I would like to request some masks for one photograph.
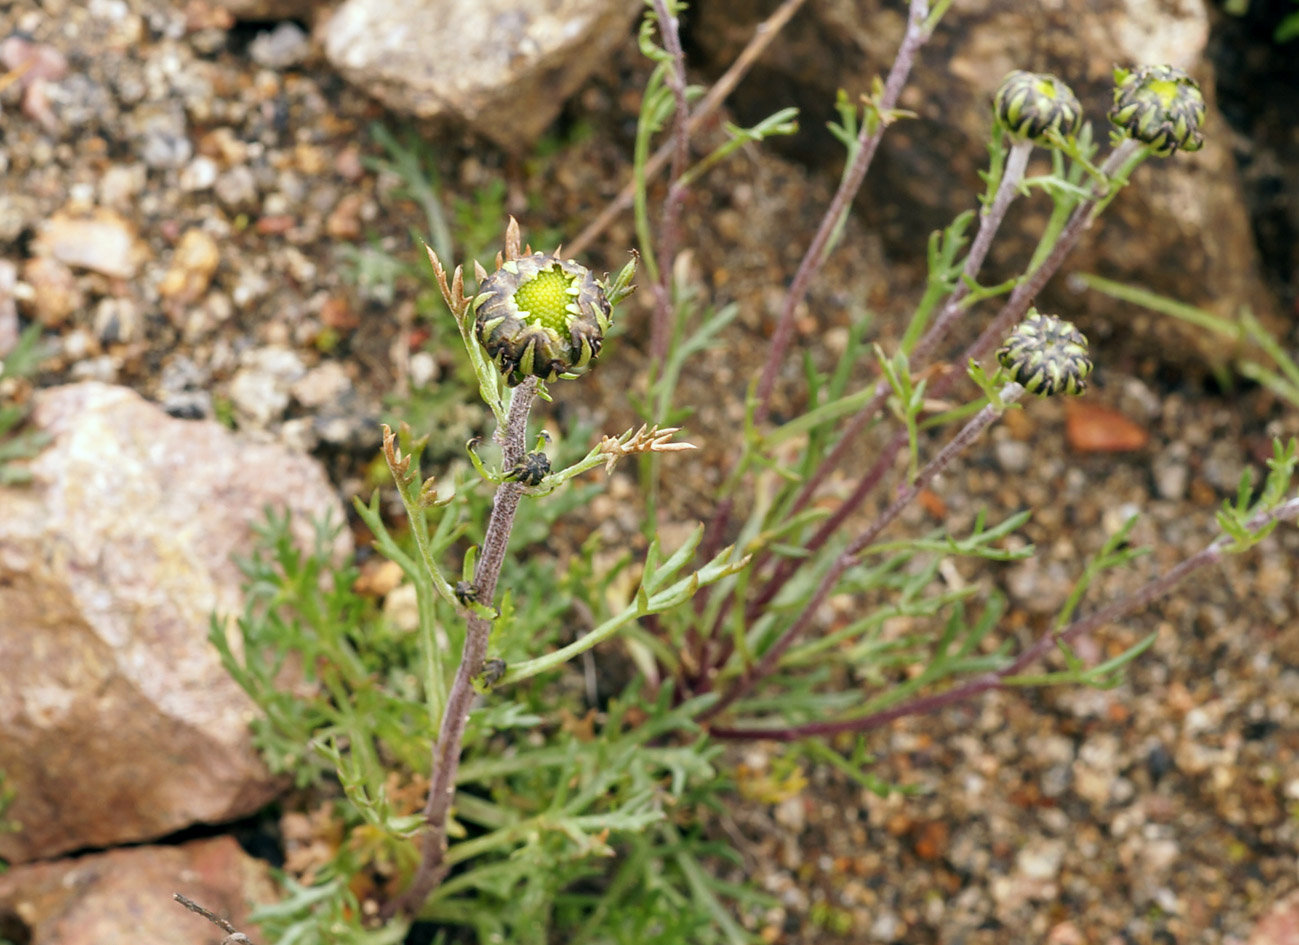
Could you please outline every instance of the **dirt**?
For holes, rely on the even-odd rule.
[[[369,126],[404,127],[310,56],[284,69],[257,65],[249,51],[262,26],[212,30],[165,3],[59,3],[8,5],[0,29],[63,51],[76,76],[51,103],[55,126],[17,82],[0,93],[5,116],[0,231],[6,257],[48,291],[59,285],[77,303],[38,311],[35,298],[21,301],[24,317],[40,317],[58,350],[41,383],[90,377],[133,386],[183,416],[217,416],[310,449],[327,463],[344,496],[360,491],[392,392],[454,376],[455,348],[427,348],[432,312],[421,279],[403,271],[391,287],[357,285],[351,246],[372,245],[413,267],[421,264],[410,234],[427,229],[422,209],[369,160],[384,155]],[[1154,632],[1155,644],[1113,691],[1065,688],[999,693],[933,718],[908,720],[868,738],[875,776],[909,791],[881,798],[825,766],[807,766],[810,788],[779,803],[742,802],[713,825],[743,854],[743,876],[780,901],[758,924],[767,942],[1003,943],[1242,942],[1265,907],[1299,886],[1299,598],[1293,576],[1299,536],[1292,527],[1243,559],[1201,576],[1172,599],[1100,633],[1090,652],[1109,655]],[[1299,435],[1296,408],[1247,383],[1229,391],[1106,370],[1103,350],[1090,397],[1146,430],[1148,444],[1122,453],[1081,453],[1066,440],[1064,407],[1037,403],[941,480],[942,519],[958,530],[984,505],[994,514],[1038,508],[1024,535],[1040,549],[1033,563],[954,572],[949,580],[984,581],[1008,595],[1007,631],[1022,646],[1041,630],[1081,566],[1131,510],[1144,514],[1133,541],[1156,549],[1130,573],[1107,580],[1088,601],[1104,600],[1201,547],[1214,536],[1214,513],[1246,467],[1260,470],[1271,437]],[[692,195],[684,222],[695,268],[715,303],[741,305],[735,323],[683,376],[678,402],[696,407],[687,425],[700,453],[675,467],[666,509],[675,524],[703,517],[741,428],[743,398],[788,279],[835,182],[773,157],[746,152]],[[574,100],[536,157],[519,161],[446,131],[431,149],[448,198],[515,214],[531,232],[574,233],[626,180],[643,66],[629,47]],[[914,260],[887,259],[874,236],[853,224],[799,319],[799,346],[833,358],[851,318],[872,317],[881,342],[895,338],[922,276]],[[587,386],[558,391],[556,417],[586,416],[611,433],[638,422],[625,397],[642,386],[649,301],[641,294]],[[23,270],[55,220],[83,218],[91,206],[108,214],[92,266]],[[457,444],[482,427],[480,415],[442,399],[426,412],[433,437]],[[624,215],[589,252],[592,267],[616,269],[635,239]],[[730,757],[759,771],[785,749],[748,744]],[[795,369],[778,402],[781,416],[802,408]],[[122,236],[130,237],[129,272],[112,269]],[[280,409],[259,415],[266,391],[283,395]],[[294,388],[309,376],[332,395]],[[932,526],[933,509],[906,524]]]

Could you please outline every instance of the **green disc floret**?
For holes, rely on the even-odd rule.
[[[576,313],[569,308],[576,291],[572,286],[575,280],[557,267],[552,267],[541,272],[517,290],[514,297],[520,316],[533,320],[556,332],[566,330]]]

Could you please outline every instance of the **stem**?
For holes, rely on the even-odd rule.
[[[1193,573],[1222,560],[1234,540],[1224,535],[1131,594],[1082,618],[1076,619],[1057,632],[1047,632],[1006,666],[980,675],[943,692],[915,698],[878,712],[858,718],[783,727],[726,728],[714,727],[709,732],[716,738],[791,741],[809,737],[826,737],[848,732],[859,733],[875,729],[903,717],[930,714],[948,706],[965,701],[988,690],[1005,687],[1004,680],[1021,673],[1059,644],[1072,642],[1165,596],[1178,584]],[[1255,517],[1249,524],[1250,530],[1256,530],[1271,522],[1299,518],[1299,497]]]
[[[380,915],[387,920],[399,915],[412,920],[451,867],[447,859],[446,822],[454,795],[464,733],[475,694],[473,679],[481,670],[487,653],[491,622],[473,612],[469,613],[461,658],[447,698],[446,707],[432,752],[430,790],[423,814],[427,827],[423,840],[420,863],[406,892],[385,905]],[[498,485],[475,574],[475,586],[482,601],[492,601],[523,486],[514,480]],[[504,468],[510,468],[522,459],[525,452],[527,419],[537,386],[537,379],[529,376],[513,391],[505,426],[497,429],[496,438],[502,448]]]
[[[796,309],[804,300],[811,283],[826,261],[826,250],[841,218],[860,189],[884,133],[890,123],[890,112],[894,109],[913,65],[917,51],[929,37],[930,31],[925,22],[928,12],[928,0],[911,0],[906,31],[879,101],[871,104],[878,118],[877,123],[864,119],[857,140],[855,160],[845,173],[816,233],[808,247],[786,295],[783,309],[771,339],[767,360],[759,380],[754,425],[761,425],[769,414],[775,382],[793,336]]]
[[[911,484],[859,535],[839,554],[796,619],[767,650],[759,661],[750,667],[732,683],[725,694],[698,718],[701,722],[713,718],[751,690],[758,681],[771,674],[781,656],[798,640],[811,624],[818,610],[834,589],[844,572],[858,562],[861,555],[914,499],[919,492],[985,432],[1024,392],[1024,387],[1012,381],[1000,391],[1001,405],[990,403],[983,408],[919,471]]]
[[[680,216],[686,192],[682,179],[688,159],[689,131],[689,107],[687,102],[684,53],[680,40],[677,18],[672,14],[667,0],[651,0],[665,50],[672,59],[665,80],[674,98],[673,126],[670,141],[672,147],[667,191],[661,217],[659,239],[659,283],[655,288],[657,311],[651,329],[650,358],[658,371],[667,355],[669,328],[672,318],[671,290]]]
[[[996,234],[1018,192],[1032,147],[1029,142],[1014,142],[992,201],[980,211],[978,231],[962,266],[962,274],[940,312],[916,345],[909,358],[909,365],[914,370],[922,366],[965,309],[962,304],[969,293],[971,283],[978,275]],[[875,417],[889,396],[890,388],[885,379],[880,379],[871,398],[854,416],[835,445],[800,489],[790,509],[789,516],[797,515],[812,499],[822,483],[839,464],[847,451]],[[753,620],[799,565],[787,558],[778,568],[783,574],[769,583],[746,607],[746,620]],[[846,503],[823,524],[808,547],[819,548],[836,530],[855,505]],[[894,454],[888,453],[887,463],[877,463],[860,482],[858,488],[863,497],[874,489]],[[731,608],[732,601],[727,600],[722,606],[707,638],[715,640]],[[755,574],[772,558],[770,551],[763,551],[756,558],[752,567]]]
[[[780,7],[755,28],[754,35],[735,61],[710,89],[691,114],[686,124],[687,136],[692,135],[709,119],[806,0],[784,0]],[[632,205],[638,182],[634,179],[627,183],[619,193],[592,222],[588,224],[568,246],[568,252],[575,257],[580,256],[617,216]],[[663,144],[646,163],[644,173],[646,183],[660,172],[672,156],[676,145],[674,140]]]
[[[1014,290],[1002,308],[975,341],[962,354],[955,362],[963,364],[982,359],[1002,340],[1013,325],[1021,320],[1035,297],[1054,274],[1112,196],[1110,185],[1093,183],[1090,197],[1075,208],[1058,239],[1040,266],[1030,272]],[[849,496],[840,503],[805,546],[810,556],[815,554],[873,490],[907,439],[904,430],[888,443],[870,470]],[[745,613],[751,616],[764,604],[772,600],[799,567],[800,561],[788,559],[781,562],[764,587],[752,597]],[[1120,169],[1130,173],[1129,165],[1142,147],[1129,138],[1108,156],[1101,173],[1109,175]],[[875,397],[856,417],[844,437],[859,432],[883,403],[888,393],[881,383]],[[928,390],[928,396],[937,399],[947,396],[959,379],[960,372],[951,371],[938,375]],[[804,490],[794,508],[795,513],[810,500],[811,494]],[[928,332],[917,346],[917,353],[930,346]],[[830,455],[841,452],[842,441]],[[935,325],[948,313],[947,306]]]

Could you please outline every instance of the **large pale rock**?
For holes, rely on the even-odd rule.
[[[289,509],[305,535],[314,516],[344,521],[340,504],[315,460],[275,445],[247,442],[214,423],[175,420],[128,389],[89,382],[45,391],[35,399],[34,422],[53,439],[31,466],[32,484],[0,491],[0,764],[17,794],[7,817],[19,823],[18,833],[0,833],[0,857],[19,863],[72,850],[159,837],[196,822],[218,822],[247,814],[265,803],[277,790],[250,743],[248,724],[255,708],[222,669],[206,638],[211,613],[236,613],[241,609],[240,574],[229,558],[250,548],[250,524],[262,519],[267,505]]]
[[[30,945],[71,945],[88,942],[97,945],[173,945],[221,941],[225,934],[207,920],[186,910],[172,898],[173,892],[181,894],[227,920],[254,941],[264,941],[246,919],[253,907],[275,901],[275,890],[265,864],[246,855],[231,837],[216,837],[172,847],[134,847],[52,862],[20,866],[0,875],[0,937]]]
[[[1202,0],[1179,0],[1158,4],[1124,0],[1027,4],[1004,0],[972,0],[953,5],[920,55],[901,103],[917,117],[896,123],[885,136],[857,206],[865,222],[884,236],[890,257],[923,262],[926,236],[974,204],[987,158],[985,142],[992,124],[991,97],[1005,74],[1015,68],[1054,72],[1072,86],[1107,153],[1113,66],[1165,62],[1188,70],[1200,83],[1210,103],[1204,150],[1146,162],[1067,263],[1064,271],[1088,271],[1134,283],[1233,319],[1245,303],[1266,320],[1275,316],[1276,304],[1264,291],[1239,181],[1229,150],[1230,131],[1213,104],[1214,76],[1204,54],[1210,25]],[[791,103],[803,108],[803,134],[777,142],[837,176],[844,152],[821,128],[833,113],[836,89],[868,94],[873,79],[891,67],[903,30],[906,5],[878,0],[810,0],[730,100],[745,123]],[[1113,333],[1110,357],[1120,348],[1172,364],[1230,355],[1221,338],[1092,293],[1075,295],[1058,276],[1039,301],[1080,322],[1104,358],[1106,336]],[[777,0],[712,0],[694,9],[692,35],[710,72],[724,68]],[[983,281],[991,284],[1022,270],[1049,210],[1049,202],[1039,193],[1015,209],[999,237]]]
[[[567,97],[591,74],[616,45],[629,41],[629,26],[643,4],[635,0],[556,0],[538,5],[514,0],[345,0],[323,26],[323,45],[328,59],[345,77],[391,107],[425,118],[445,117],[463,121],[509,150],[522,150],[531,144],[555,118]]]
[[[295,18],[307,20],[318,14],[329,6],[331,0],[204,0],[208,6],[226,11],[237,20],[266,21]]]

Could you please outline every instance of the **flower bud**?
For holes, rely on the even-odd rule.
[[[1081,126],[1083,114],[1079,101],[1069,86],[1054,75],[1017,70],[1008,74],[993,97],[994,109],[997,119],[1012,137],[1040,144],[1049,144],[1048,132],[1054,132],[1065,138],[1076,135]]]
[[[580,372],[589,366],[598,354],[611,320],[611,307],[601,286],[590,271],[573,261],[546,254],[536,253],[508,261],[483,281],[473,303],[476,335],[512,387],[531,375],[550,381],[568,373]]]
[[[1205,119],[1206,105],[1197,83],[1183,71],[1171,66],[1142,66],[1135,70],[1115,69],[1114,104],[1109,113],[1109,118],[1132,138],[1149,146],[1152,153],[1158,156],[1169,156],[1179,149],[1193,152],[1202,148],[1203,136],[1200,127]]]
[[[1093,366],[1089,356],[1087,339],[1073,324],[1057,317],[1030,311],[997,352],[998,361],[1009,373],[1011,378],[1029,391],[1046,397],[1059,392],[1081,394],[1086,386],[1085,380]]]

